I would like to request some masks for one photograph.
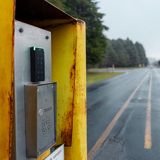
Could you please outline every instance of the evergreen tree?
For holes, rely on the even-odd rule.
[[[147,65],[148,63],[148,59],[146,58],[145,51],[142,45],[143,44],[141,44],[137,42],[136,41],[135,46],[138,52],[140,60],[140,64],[144,65],[142,64]]]
[[[110,67],[113,65],[111,64],[117,65],[118,61],[118,59],[117,55],[112,47],[111,41],[109,39],[108,41],[108,45],[106,51],[105,57],[102,62],[101,64],[100,62],[100,66],[103,67]]]
[[[113,64],[118,67],[138,67],[140,63],[143,67],[143,64],[146,65],[148,64],[148,60],[145,54],[145,51],[142,45],[138,42],[137,42],[134,44],[131,40],[127,38],[126,40],[119,39],[115,40],[108,40],[108,48],[107,46],[105,57],[100,65],[102,67],[111,67],[112,65]],[[112,58],[115,57],[117,58]]]

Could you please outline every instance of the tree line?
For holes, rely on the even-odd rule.
[[[108,47],[107,47],[105,56],[103,60],[99,65],[101,67],[111,67],[113,64],[118,67],[138,67],[139,65],[146,66],[148,63],[148,59],[147,59],[143,45],[138,42],[133,43],[128,37],[126,40],[121,39],[113,40],[108,40]]]
[[[108,30],[108,27],[104,25],[102,19],[104,15],[104,14],[99,12],[98,9],[99,9],[96,0],[49,0],[49,1],[74,17],[84,20],[86,23],[86,40],[87,62],[87,66],[90,67],[95,66],[99,66],[108,67],[114,64],[119,67],[133,67],[144,63],[145,65],[149,62],[148,61],[145,55],[145,51],[143,47],[140,43],[136,42],[135,44],[130,40],[129,39],[125,40],[120,39],[116,40],[107,40],[106,36],[103,33],[104,30]]]

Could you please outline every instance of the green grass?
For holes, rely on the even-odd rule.
[[[126,68],[114,68],[118,70],[119,70],[132,69],[141,69],[141,67],[128,67]]]
[[[142,67],[123,67],[125,68],[121,67],[119,68],[114,68],[115,70],[119,70],[132,69],[140,69]],[[110,68],[90,68],[87,70],[109,70],[107,69],[112,70],[111,66]]]
[[[91,84],[99,81],[113,77],[119,75],[123,73],[124,72],[88,72],[87,75],[87,84]]]

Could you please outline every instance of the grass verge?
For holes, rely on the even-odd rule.
[[[114,68],[114,70],[121,70],[134,69],[142,69],[139,67],[125,67],[123,68]],[[90,68],[87,70],[112,70],[112,67],[108,67],[110,68]]]
[[[106,79],[119,75],[123,73],[124,72],[88,72],[87,75],[87,85],[90,84],[100,81]]]

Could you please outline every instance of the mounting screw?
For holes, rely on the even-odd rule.
[[[47,39],[49,39],[49,36],[44,37]]]
[[[19,31],[21,34],[23,32],[23,28],[20,28]]]
[[[39,116],[42,116],[44,112],[44,110],[43,109],[39,109],[38,114],[39,112]]]

